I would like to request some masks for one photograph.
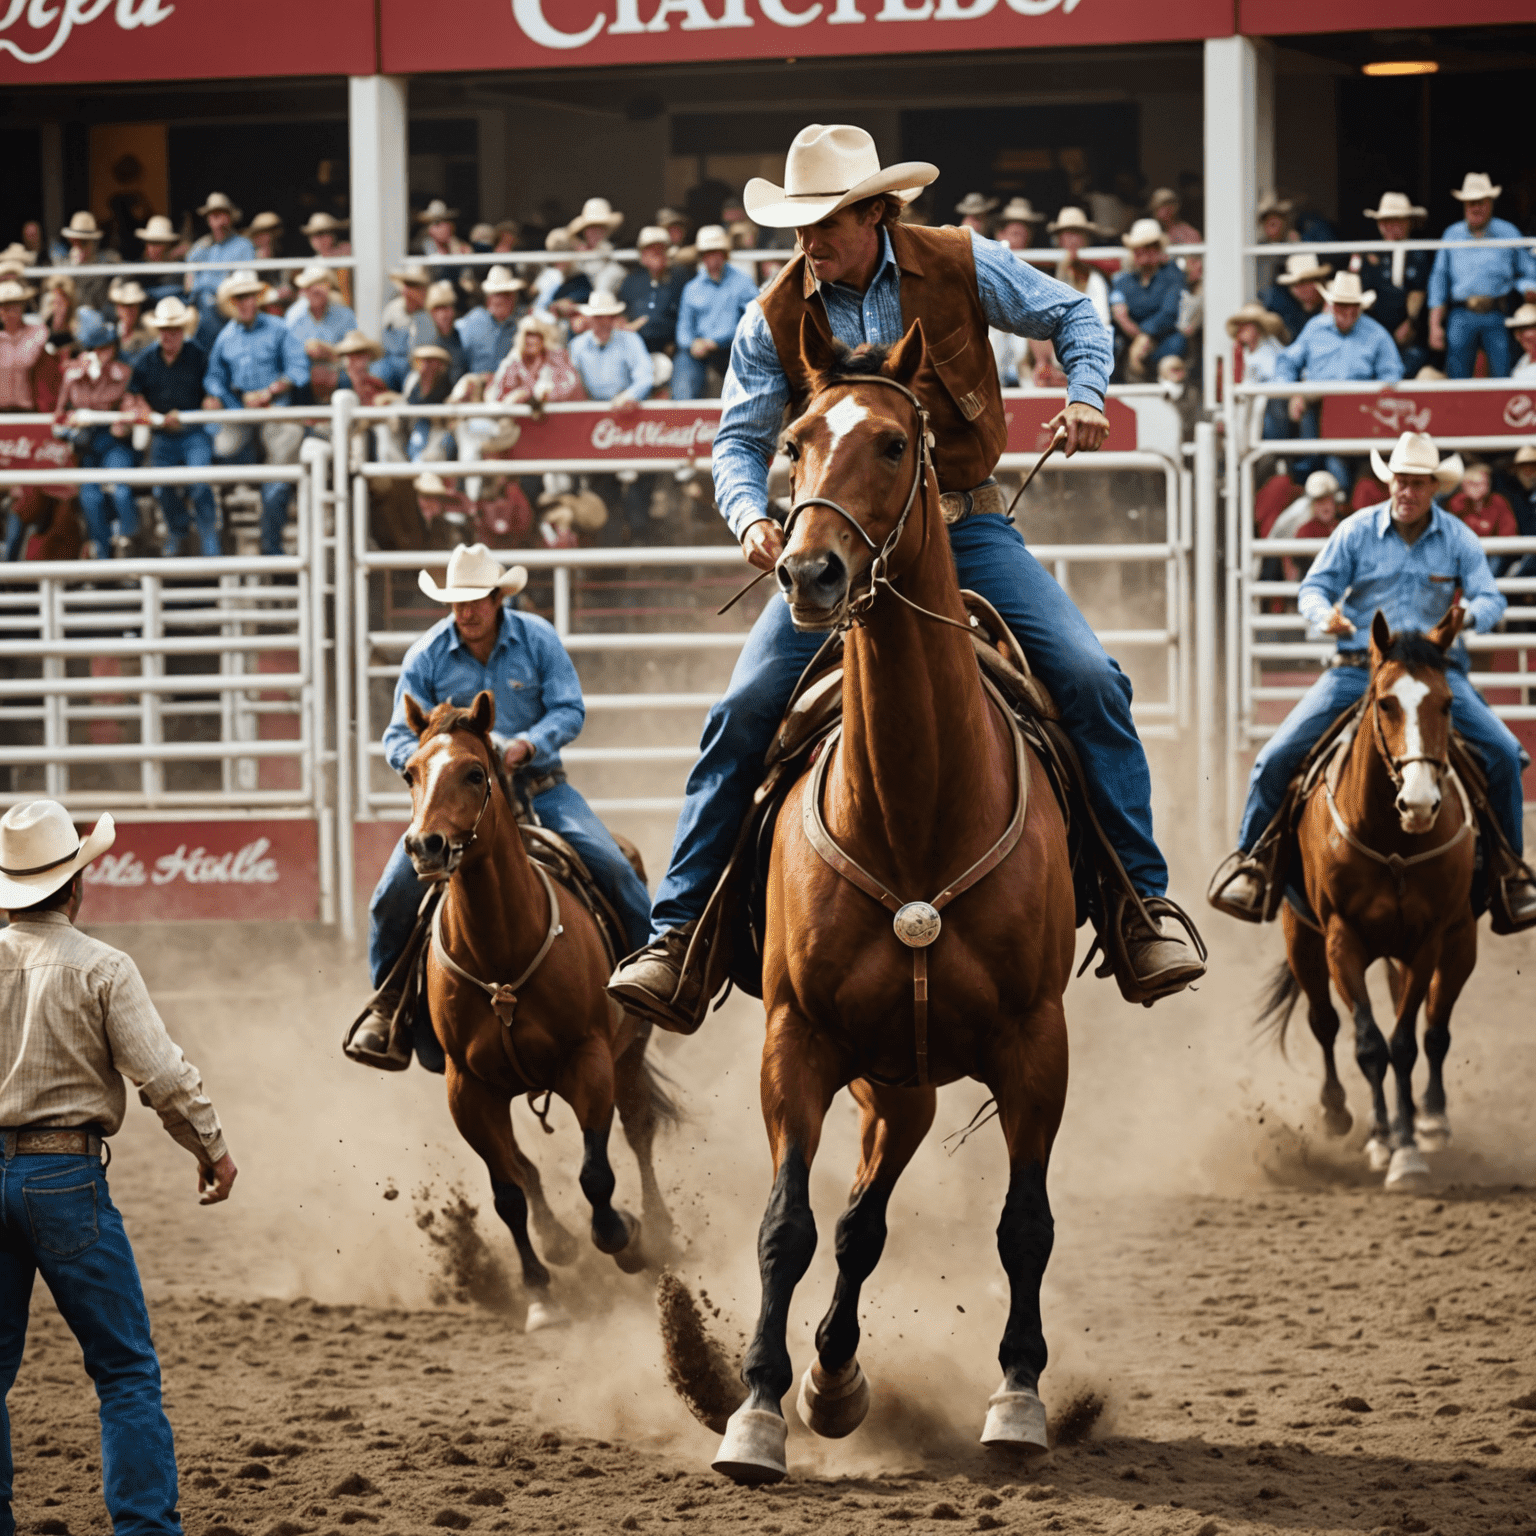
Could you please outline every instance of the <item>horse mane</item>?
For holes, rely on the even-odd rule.
[[[1411,669],[1426,669],[1443,673],[1446,669],[1445,655],[1436,644],[1421,634],[1414,632],[1405,632],[1393,635],[1390,643],[1382,658],[1383,662],[1398,662]]]
[[[811,392],[816,393],[835,383],[881,375],[885,371],[891,347],[867,342],[851,348],[839,339],[832,338],[833,361],[830,367],[810,370],[809,377]]]
[[[489,732],[475,728],[472,718],[472,710],[445,701],[434,706],[427,718],[427,724],[420,737],[420,742],[424,744],[430,738],[459,732],[473,736],[484,744],[493,770],[508,806],[515,811],[518,803],[511,781],[502,758],[489,739]]]

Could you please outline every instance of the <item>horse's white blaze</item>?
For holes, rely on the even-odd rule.
[[[1421,708],[1430,691],[1429,685],[1406,673],[1396,680],[1390,691],[1402,705],[1405,733],[1405,756],[1413,757],[1424,753]],[[1406,811],[1427,814],[1437,806],[1441,795],[1431,763],[1412,762],[1405,765],[1399,801]]]
[[[834,452],[844,437],[870,415],[869,409],[850,395],[845,396],[826,412],[824,418],[832,434],[831,448]]]
[[[428,750],[431,755],[427,765],[427,775],[422,802],[424,806],[430,803],[436,791],[439,778],[452,757],[450,737],[440,737],[429,743]]]

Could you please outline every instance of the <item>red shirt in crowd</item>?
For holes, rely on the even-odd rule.
[[[56,408],[59,417],[73,410],[111,411],[120,408],[132,375],[132,368],[118,357],[102,363],[94,352],[88,352],[66,364]]]
[[[1466,492],[1458,491],[1447,503],[1449,510],[1457,516],[1480,538],[1517,536],[1519,531],[1514,513],[1507,500],[1497,492],[1491,493],[1482,503],[1474,503]]]
[[[35,375],[48,364],[49,356],[45,351],[49,333],[46,326],[40,324],[24,325],[14,335],[0,327],[0,411],[23,412],[51,408],[52,401],[41,403],[34,388]]]

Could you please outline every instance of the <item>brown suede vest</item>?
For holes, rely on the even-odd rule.
[[[979,294],[969,230],[948,227],[939,229],[897,224],[888,231],[899,271],[902,318],[906,329],[921,321],[926,341],[926,359],[911,387],[927,410],[935,441],[933,457],[941,491],[968,490],[988,480],[1006,444],[1007,427],[998,375]],[[808,399],[808,379],[800,354],[800,326],[804,316],[829,340],[832,333],[808,262],[799,253],[778,275],[759,300],[790,390],[790,414],[800,415]]]

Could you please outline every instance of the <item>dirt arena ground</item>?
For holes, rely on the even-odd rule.
[[[791,1427],[791,1481],[772,1491],[736,1490],[708,1472],[715,1439],[688,1416],[664,1383],[651,1284],[590,1253],[556,1279],[575,1326],[529,1338],[480,1170],[454,1138],[436,1077],[372,1074],[343,1061],[336,1042],[361,993],[359,967],[306,930],[111,930],[139,958],[173,1033],[202,1068],[243,1172],[227,1207],[199,1209],[190,1161],[135,1104],[110,1173],[144,1272],[180,1455],[186,1528],[194,1536],[319,1536],[353,1527],[382,1536],[434,1531],[870,1533],[892,1529],[1104,1532],[1148,1536],[1357,1531],[1488,1536],[1536,1531],[1536,1143],[1530,1134],[1536,1047],[1530,992],[1536,942],[1490,939],[1458,1015],[1448,1078],[1455,1137],[1426,1196],[1388,1197],[1364,1169],[1357,1143],[1324,1144],[1315,1113],[1318,1059],[1303,1022],[1287,1060],[1252,1034],[1252,998],[1280,950],[1276,931],[1244,931],[1206,912],[1217,980],[1152,1012],[1128,1008],[1090,976],[1072,987],[1073,1087],[1051,1177],[1058,1232],[1043,1305],[1053,1358],[1041,1391],[1070,1443],[1033,1463],[989,1458],[977,1444],[1006,1304],[993,1235],[1005,1171],[995,1125],[948,1155],[938,1137],[965,1124],[984,1094],[973,1084],[944,1091],[937,1129],[894,1202],[886,1257],[866,1291],[864,1361],[877,1395],[871,1419],[850,1441],[825,1443]],[[662,1176],[690,1248],[678,1273],[711,1298],[719,1340],[735,1352],[756,1310],[754,1236],[768,1181],[755,1089],[760,1014],[736,1001],[692,1040],[661,1044],[689,1118],[662,1146]],[[104,1533],[94,1401],[75,1346],[40,1287],[26,1360],[10,1401],[21,1532]],[[790,1343],[800,1370],[830,1291],[830,1231],[853,1165],[853,1117],[840,1100],[812,1180],[822,1244],[795,1307]],[[550,1139],[519,1109],[520,1136],[542,1165],[555,1206],[581,1225],[573,1124],[557,1114]],[[1365,1096],[1352,1060],[1342,1067],[1357,1116]],[[619,1151],[620,1191],[634,1191],[633,1163]]]

